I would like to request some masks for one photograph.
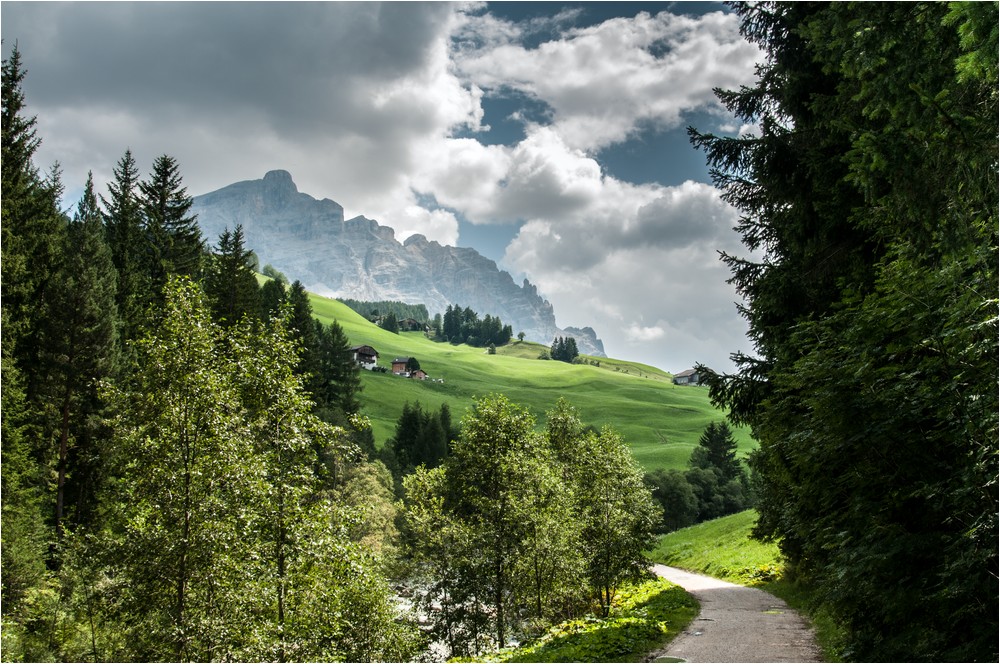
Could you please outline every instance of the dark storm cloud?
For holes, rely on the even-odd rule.
[[[3,3],[3,31],[5,55],[16,40],[31,70],[26,85],[33,102],[41,106],[80,103],[105,107],[125,107],[155,116],[172,113],[179,107],[197,103],[200,111],[226,115],[241,107],[252,107],[283,131],[310,132],[336,114],[339,123],[356,124],[358,132],[370,131],[371,117],[353,96],[379,82],[392,80],[424,65],[429,55],[428,47],[451,9],[446,4],[392,3],[169,3]]]

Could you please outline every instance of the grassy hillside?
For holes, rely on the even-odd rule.
[[[601,362],[599,366],[538,360],[539,353],[548,348],[538,344],[515,342],[490,355],[484,349],[431,341],[419,332],[395,334],[383,331],[339,301],[311,295],[314,315],[327,324],[336,318],[353,344],[367,344],[379,351],[379,365],[388,367],[395,356],[415,356],[430,377],[444,382],[410,380],[386,374],[362,372],[363,389],[361,400],[365,414],[371,418],[378,446],[391,437],[404,403],[419,401],[423,407],[436,409],[447,402],[457,423],[476,397],[499,392],[530,409],[542,424],[545,412],[563,395],[578,409],[583,422],[599,427],[608,423],[625,436],[639,462],[648,469],[683,467],[706,424],[724,417],[708,403],[707,388],[673,385],[668,373],[646,365],[603,358],[586,358]],[[743,453],[754,445],[744,431],[735,432]]]
[[[669,533],[661,537],[657,546],[648,555],[653,561],[694,571],[745,585],[760,585],[776,579],[781,573],[780,555],[776,543],[763,543],[749,538],[750,532],[758,516],[753,509],[705,522]]]

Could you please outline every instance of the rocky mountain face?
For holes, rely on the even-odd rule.
[[[288,171],[270,171],[260,180],[239,182],[195,198],[193,208],[207,242],[213,246],[224,229],[242,225],[247,246],[255,251],[263,265],[270,264],[293,280],[299,280],[312,292],[332,297],[346,297],[361,300],[396,300],[411,304],[424,303],[431,314],[444,312],[449,303],[471,308],[480,314],[497,316],[532,341],[548,344],[557,336],[574,336],[582,353],[604,356],[603,344],[592,328],[557,328],[553,308],[526,279],[519,287],[508,272],[499,270],[495,262],[470,249],[442,245],[421,235],[413,235],[401,243],[396,239],[393,229],[361,216],[345,220],[343,207],[329,199],[319,200],[298,191]]]

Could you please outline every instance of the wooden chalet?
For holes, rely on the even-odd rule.
[[[674,374],[673,380],[674,384],[681,385],[700,385],[701,375],[694,369],[690,369]]]
[[[373,347],[366,345],[358,345],[350,348],[354,361],[363,368],[369,370],[374,369],[377,364],[378,357],[378,353]]]

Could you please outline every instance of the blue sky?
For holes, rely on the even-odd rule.
[[[70,200],[92,170],[98,190],[104,192],[117,159],[130,147],[145,174],[160,153],[177,158],[190,194],[200,194],[277,169],[288,170],[303,193],[340,202],[348,215],[363,214],[395,229],[398,240],[416,232],[443,243],[474,247],[519,279],[527,276],[553,304],[559,326],[593,326],[612,355],[679,371],[699,362],[728,371],[731,351],[751,351],[718,250],[740,252],[733,211],[710,183],[704,159],[688,142],[686,126],[732,135],[754,129],[737,125],[719,105],[712,91],[752,83],[758,51],[739,36],[737,19],[717,3],[543,2],[487,3],[174,3],[4,2],[1,7],[4,57],[16,40],[29,73],[24,85],[29,111],[38,116],[40,168],[59,161]]]

